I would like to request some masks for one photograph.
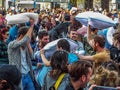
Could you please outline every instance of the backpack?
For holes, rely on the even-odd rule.
[[[120,50],[119,50],[114,46],[112,45],[110,49],[110,55],[111,59],[117,62],[118,63],[120,63]]]
[[[64,73],[62,73],[58,78],[54,85],[49,88],[49,90],[58,90],[58,88],[62,80],[66,74]]]

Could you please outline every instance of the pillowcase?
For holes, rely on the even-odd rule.
[[[75,19],[79,21],[81,22],[79,23],[81,23],[86,26],[87,26],[88,22],[92,27],[96,28],[100,29],[99,30],[114,26],[115,24],[113,20],[106,16],[100,13],[96,12],[89,12],[91,11],[87,12],[80,13],[77,15],[76,15]]]

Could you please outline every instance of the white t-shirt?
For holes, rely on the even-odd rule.
[[[26,58],[26,51],[21,48],[20,51],[21,49],[21,73],[23,74],[27,74],[30,70],[30,69],[27,63]]]

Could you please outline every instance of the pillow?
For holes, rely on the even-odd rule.
[[[96,12],[84,12],[82,13],[78,13],[80,14],[76,15],[76,18],[75,16],[76,20],[80,21],[83,25],[87,26],[88,22],[89,22],[90,25],[95,28],[98,28],[99,30],[114,26],[115,24],[113,20],[106,16],[100,13]]]
[[[29,21],[29,18],[26,16],[21,15],[23,14],[19,14],[15,15],[9,16],[6,17],[7,23],[8,24],[16,24],[25,23]]]
[[[57,49],[56,44],[57,46],[57,42],[61,39],[57,39],[57,40],[50,42],[46,45],[45,45],[43,49],[45,50],[45,54],[46,58],[48,58],[49,59]]]
[[[55,40],[51,42],[50,42],[46,45],[45,45],[43,49],[47,51],[48,50],[52,49],[52,48],[56,47],[57,43],[60,39],[56,39],[58,40]]]
[[[113,43],[113,35],[115,32],[114,28],[112,27],[110,27],[107,32],[107,40],[110,45],[114,44]]]
[[[58,39],[49,43],[47,45],[44,46],[44,48],[43,48],[44,50],[48,51],[52,49],[53,50],[53,49],[56,49],[55,47],[58,47],[56,46],[57,45],[57,43],[60,39]],[[73,51],[77,48],[78,45],[77,44],[75,41],[71,40],[71,39],[65,38],[66,40],[68,40],[69,43],[70,43],[70,50]],[[62,39],[62,38],[61,38]],[[51,52],[51,51],[50,52]]]
[[[20,13],[23,15],[28,17],[29,19],[32,18],[35,20],[35,24],[37,24],[38,20],[38,14],[36,13]]]
[[[29,21],[31,17],[32,18],[35,20],[35,24],[37,24],[38,20],[38,14],[34,13],[22,13],[20,14],[13,15],[9,16],[9,15],[6,16],[7,24],[16,24],[25,23]]]
[[[87,35],[87,28],[88,27],[84,26],[82,27],[77,30],[78,34],[84,36],[86,33]]]
[[[70,44],[70,52],[74,52],[78,46],[78,43],[68,38],[66,38],[66,41],[67,39]]]
[[[45,56],[49,58],[50,56],[52,56],[55,51],[57,50],[57,43],[60,39],[58,39],[49,43],[47,45],[44,46],[44,48],[43,48],[45,50]],[[68,40],[69,43],[70,43],[70,50],[72,52],[75,51],[75,49],[78,47],[77,43],[74,41],[70,39],[67,39],[67,38],[64,39]],[[62,38],[61,38],[62,39]]]
[[[89,17],[93,12],[82,12],[84,13],[80,13],[75,16],[75,19],[79,21],[80,21],[80,23],[86,26],[87,26]]]

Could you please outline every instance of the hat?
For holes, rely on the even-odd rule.
[[[6,80],[7,81],[15,87],[17,88],[18,84],[19,85],[21,78],[21,74],[19,70],[17,69],[15,65],[0,65],[0,79],[2,80]]]

